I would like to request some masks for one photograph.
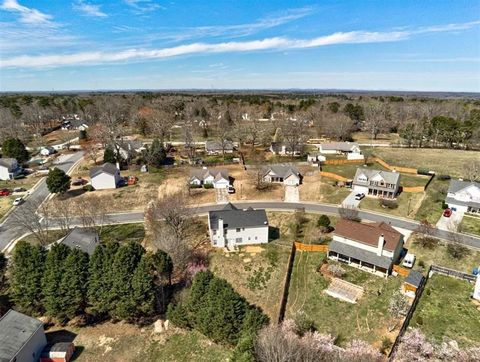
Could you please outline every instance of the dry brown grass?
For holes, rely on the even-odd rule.
[[[335,186],[334,185],[335,181],[325,177],[320,176],[317,172],[315,175],[303,177],[303,183],[300,187],[300,200],[305,201],[339,204],[348,196],[351,191],[352,190]]]

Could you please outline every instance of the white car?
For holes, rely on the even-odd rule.
[[[23,203],[24,201],[24,199],[20,197],[21,198],[17,198],[13,201],[12,205],[14,206],[17,206]]]
[[[409,253],[408,252],[404,258],[402,265],[407,268],[412,268],[415,262],[416,257],[415,256],[414,254]]]

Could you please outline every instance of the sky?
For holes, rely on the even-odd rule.
[[[141,89],[318,89],[396,90],[480,92],[480,1],[448,0],[331,1],[235,0],[180,1],[144,0],[0,0],[0,91],[45,91]]]

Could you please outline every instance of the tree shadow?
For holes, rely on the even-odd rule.
[[[58,196],[62,200],[66,200],[72,198],[78,197],[82,195],[87,191],[82,188],[77,188],[79,189],[72,189]]]
[[[280,238],[280,229],[277,227],[269,226],[269,241],[272,241]]]

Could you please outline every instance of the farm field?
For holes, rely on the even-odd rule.
[[[476,306],[473,302],[470,296],[473,291],[473,285],[466,281],[438,274],[434,274],[428,281],[426,285],[409,326],[415,328],[419,328],[427,337],[432,338],[438,342],[442,342],[445,337],[456,340],[460,347],[473,346],[478,346],[480,342],[480,336],[478,332],[478,327],[480,324],[480,316]]]
[[[305,314],[306,318],[313,320],[317,330],[322,333],[328,333],[337,337],[339,344],[343,345],[354,339],[364,340],[376,347],[380,347],[382,340],[385,336],[392,341],[396,338],[398,327],[389,332],[389,327],[401,325],[401,320],[396,320],[389,316],[388,307],[390,299],[395,291],[400,288],[403,279],[399,277],[385,279],[363,271],[341,264],[346,271],[345,280],[363,287],[365,291],[363,296],[354,305],[334,298],[324,293],[329,284],[329,280],[320,273],[318,269],[327,255],[319,252],[297,252],[294,264],[288,300],[286,318],[294,319],[300,314]],[[328,260],[329,264],[334,262]]]

